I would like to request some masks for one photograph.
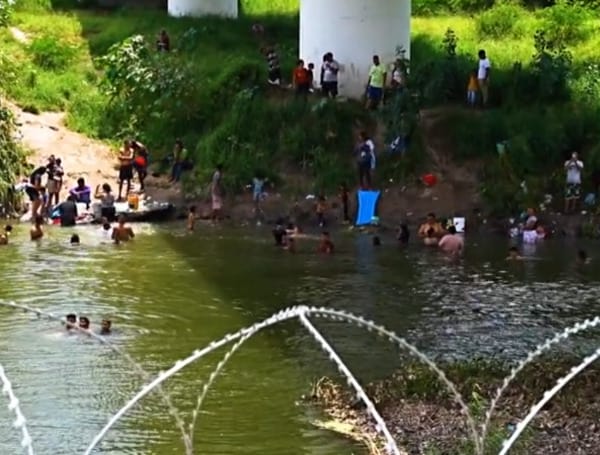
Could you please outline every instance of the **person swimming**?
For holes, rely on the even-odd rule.
[[[319,246],[317,251],[322,254],[333,254],[334,252],[334,245],[331,239],[329,232],[324,231],[321,235]]]
[[[65,327],[66,325],[66,330],[69,331],[73,329],[73,328],[77,326],[77,319],[76,315],[71,313],[66,315],[66,322]]]
[[[80,316],[79,319],[79,327],[80,329],[89,330],[90,328],[90,319],[84,316]]]
[[[107,319],[103,319],[101,323],[101,326],[100,335],[108,335],[112,333],[111,331],[112,327],[112,323],[111,321]]]
[[[285,246],[286,234],[287,234],[286,230],[283,226],[284,222],[282,218],[279,218],[276,223],[276,225],[272,232],[275,242],[275,246],[280,247]]]
[[[520,261],[524,259],[520,254],[520,253],[517,247],[511,247],[509,250],[509,254],[506,260],[513,261]]]
[[[112,234],[112,238],[117,245],[122,242],[126,242],[136,237],[131,227],[125,225],[125,218],[122,214],[120,217],[119,215],[118,225],[113,228]]]
[[[44,233],[42,227],[44,223],[44,219],[41,215],[37,215],[34,219],[34,225],[31,227],[30,232],[30,236],[31,240],[39,240],[44,237]]]
[[[9,237],[12,232],[12,228],[13,229],[11,225],[6,225],[2,234],[0,234],[0,246],[3,245],[8,245]]]
[[[73,245],[80,245],[80,238],[78,234],[73,234],[70,239],[70,244]]]

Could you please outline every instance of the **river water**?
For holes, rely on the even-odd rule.
[[[75,313],[90,317],[94,329],[106,316],[114,322],[112,342],[132,356],[152,377],[213,340],[263,318],[284,307],[301,304],[323,306],[355,312],[396,331],[434,358],[500,357],[514,360],[558,330],[598,313],[600,269],[593,265],[578,266],[574,260],[578,248],[585,247],[590,256],[600,258],[600,247],[595,244],[580,245],[575,241],[552,241],[526,252],[532,259],[518,264],[505,261],[508,244],[504,239],[468,238],[466,257],[459,263],[451,263],[433,251],[414,245],[402,251],[384,237],[382,247],[374,248],[368,236],[336,235],[338,253],[333,257],[315,256],[313,241],[301,242],[297,256],[274,249],[267,231],[200,227],[195,235],[186,235],[179,224],[160,226],[138,225],[136,241],[119,246],[103,243],[95,227],[77,227],[83,244],[75,248],[67,244],[72,230],[50,229],[42,243],[28,242],[24,226],[16,230],[8,247],[0,247],[0,300],[30,305],[60,315]],[[362,453],[360,448],[314,427],[310,421],[319,417],[314,409],[298,403],[302,395],[309,392],[311,382],[334,371],[324,354],[295,320],[261,333],[235,354],[207,398],[196,432],[197,452],[207,455],[248,454],[274,455],[289,454],[333,455]],[[79,335],[66,335],[59,324],[0,306],[0,363],[5,367],[28,421],[37,454],[68,455],[81,453],[106,422],[144,383],[125,360],[102,344]],[[158,395],[152,394],[135,407],[107,436],[97,454],[183,454],[180,435]],[[316,320],[316,324],[363,382],[383,377],[402,364],[403,355],[372,334],[341,323]],[[188,421],[204,380],[226,351],[221,350],[167,381],[165,388]],[[18,436],[7,423],[0,425],[0,454],[20,454]],[[599,341],[597,332],[565,345],[563,349],[584,351]],[[9,413],[4,404],[0,405],[0,421],[9,422]]]

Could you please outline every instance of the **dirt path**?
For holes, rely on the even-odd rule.
[[[106,145],[98,141],[92,140],[81,134],[70,131],[64,125],[64,113],[43,113],[36,115],[23,111],[15,105],[10,105],[15,115],[23,145],[31,150],[30,163],[37,167],[45,164],[48,157],[52,154],[62,159],[65,175],[63,190],[64,194],[76,184],[78,178],[83,177],[92,188],[105,182],[116,188],[117,182],[116,160],[115,153]]]

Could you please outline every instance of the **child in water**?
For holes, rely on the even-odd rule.
[[[80,238],[78,234],[74,234],[71,236],[70,243],[72,245],[80,245]]]
[[[194,206],[190,206],[188,211],[187,224],[188,231],[193,232],[195,227],[196,217],[196,207]]]
[[[12,226],[10,225],[6,225],[2,234],[0,234],[0,246],[3,245],[8,245],[8,243],[9,237],[12,231]]]
[[[36,215],[35,218],[34,224],[30,230],[30,236],[31,240],[39,240],[44,237],[44,233],[42,227],[44,223],[44,218],[40,215]]]
[[[511,261],[519,261],[523,260],[523,258],[520,254],[518,249],[515,247],[511,247],[509,250],[509,254],[506,260]]]
[[[320,242],[318,248],[318,252],[322,254],[333,254],[334,250],[334,245],[332,241],[331,242],[330,234],[327,232],[322,232]]]

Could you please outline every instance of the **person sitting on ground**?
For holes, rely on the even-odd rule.
[[[439,238],[443,236],[444,232],[442,225],[438,222],[434,213],[428,213],[426,220],[420,227],[418,233],[419,237],[423,240],[424,244],[428,246],[437,246]]]
[[[397,238],[398,242],[402,245],[407,245],[409,241],[410,236],[410,232],[407,225],[403,223],[404,224],[401,224],[397,232]]]
[[[77,316],[74,314],[67,314],[65,320],[66,318],[66,321],[65,326],[67,331],[69,331],[73,329],[73,328],[77,326]]]
[[[80,238],[78,234],[72,234],[71,238],[70,239],[70,244],[73,245],[80,245]]]
[[[281,70],[279,57],[273,45],[270,45],[262,50],[267,60],[268,66],[268,83],[277,86],[281,85]]]
[[[162,29],[159,34],[157,40],[156,44],[157,46],[157,51],[162,52],[169,52],[170,50],[170,38],[165,29]]]
[[[101,323],[101,326],[100,335],[107,335],[111,334],[112,325],[111,321],[107,319],[103,319]]]
[[[124,216],[120,214],[118,221],[118,225],[112,229],[112,238],[117,245],[122,242],[126,242],[136,237],[131,227],[126,226],[126,221]]]
[[[523,257],[521,256],[519,251],[517,247],[511,247],[509,250],[509,254],[506,260],[511,261],[519,261],[523,260]]]
[[[293,72],[293,79],[292,83],[295,90],[296,95],[300,95],[305,96],[309,93],[310,87],[309,73],[305,67],[305,62],[301,59],[299,59],[295,68]]]
[[[130,141],[126,140],[121,150],[118,158],[120,163],[119,170],[119,180],[118,201],[123,203],[123,184],[126,183],[125,197],[127,197],[131,190],[131,181],[133,178],[133,149]]]
[[[320,242],[318,248],[318,252],[322,254],[333,254],[334,252],[334,245],[328,232],[322,232]]]
[[[31,240],[39,240],[43,238],[44,234],[42,227],[44,223],[44,219],[41,215],[37,215],[34,219],[34,225],[31,227],[30,232],[30,236]]]
[[[12,231],[12,226],[7,224],[4,228],[4,232],[0,235],[0,246],[4,245],[8,245],[9,239],[9,237]]]
[[[464,247],[464,241],[462,237],[457,233],[455,226],[448,226],[447,234],[442,237],[438,245],[440,249],[446,253],[451,255],[456,256],[460,255],[463,251]]]
[[[194,206],[190,206],[188,212],[187,223],[188,231],[193,232],[195,227],[196,217],[196,207]]]
[[[90,328],[90,319],[84,316],[80,316],[79,319],[79,328],[85,330],[89,330]]]
[[[94,198],[100,200],[100,207],[101,217],[105,218],[109,221],[114,221],[116,217],[115,198],[112,192],[112,189],[108,183],[104,183],[102,186],[98,185],[95,190]],[[100,192],[100,187],[102,190]]]
[[[67,200],[58,205],[56,209],[59,214],[61,227],[71,227],[76,225],[76,221],[78,216],[78,208],[73,195],[69,195]]]
[[[84,178],[79,178],[77,181],[77,186],[73,188],[69,191],[69,194],[74,197],[74,201],[80,203],[84,203],[88,209],[91,203],[91,187],[86,184]]]

